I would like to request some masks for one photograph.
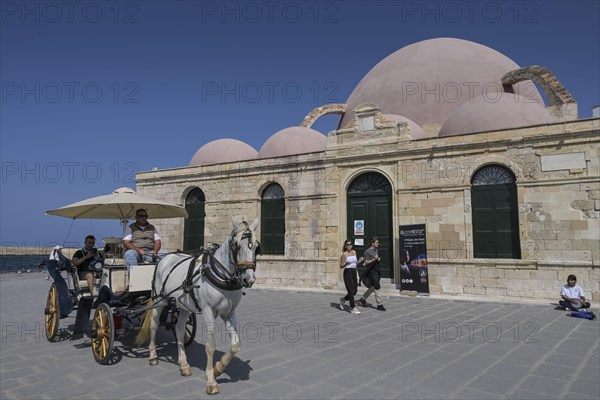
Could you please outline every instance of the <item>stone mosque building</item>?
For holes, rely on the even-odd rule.
[[[152,220],[161,231],[165,250],[194,249],[212,242],[221,243],[231,230],[230,217],[261,218],[257,232],[264,249],[257,271],[257,284],[330,289],[344,287],[338,263],[343,240],[351,238],[359,255],[368,247],[371,235],[379,237],[385,288],[406,291],[400,278],[400,226],[418,224],[425,225],[429,292],[433,294],[475,295],[558,300],[559,289],[569,274],[575,274],[592,302],[600,301],[600,118],[579,119],[576,101],[550,70],[542,66],[520,67],[508,57],[484,45],[459,39],[439,38],[411,44],[384,58],[365,75],[344,104],[327,104],[313,110],[296,126],[285,128],[272,135],[258,151],[240,140],[219,139],[201,146],[186,167],[137,173],[137,192],[186,206],[190,217],[185,220]],[[319,117],[331,113],[340,115],[338,129],[325,134],[310,128]],[[355,221],[362,221],[361,230],[356,228]]]

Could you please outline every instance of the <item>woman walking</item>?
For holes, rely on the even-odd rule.
[[[340,307],[343,311],[345,308],[345,302],[349,301],[352,314],[360,314],[360,311],[356,307],[354,297],[357,292],[358,281],[357,274],[357,264],[363,261],[362,256],[358,261],[357,258],[356,253],[352,248],[352,241],[346,240],[343,246],[344,250],[340,259],[340,268],[344,268],[343,275],[344,282],[348,293],[345,297],[340,297]]]

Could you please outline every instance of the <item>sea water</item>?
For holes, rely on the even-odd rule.
[[[46,271],[46,265],[39,266],[41,262],[47,262],[48,256],[36,255],[0,255],[0,273],[9,272],[16,272],[20,271],[25,273],[30,272],[38,272],[39,270]]]

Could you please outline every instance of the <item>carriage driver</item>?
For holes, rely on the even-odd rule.
[[[126,250],[124,258],[126,268],[130,273],[130,266],[139,264],[144,261],[153,262],[159,255],[159,251],[161,247],[161,239],[157,229],[147,221],[148,215],[146,209],[137,209],[135,217],[136,221],[125,229],[125,235],[123,239],[123,244]]]

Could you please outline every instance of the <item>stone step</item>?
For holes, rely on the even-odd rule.
[[[391,280],[386,278],[385,278],[380,281],[381,291],[382,295],[394,294],[396,295],[400,293],[400,291],[399,287],[397,287],[395,283],[391,282]]]
[[[396,295],[400,294],[400,288],[388,278],[383,278],[380,282],[381,290],[381,294],[385,296],[388,295]],[[358,287],[357,295],[359,296],[367,289],[364,285]],[[343,282],[339,282],[337,288],[339,290],[345,291],[345,287]]]

